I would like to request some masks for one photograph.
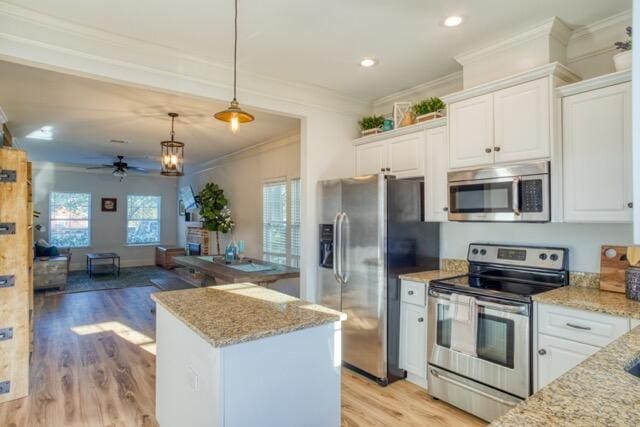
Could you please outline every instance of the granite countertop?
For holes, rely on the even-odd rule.
[[[433,280],[437,280],[447,278],[458,276],[465,274],[465,272],[456,271],[434,270],[429,271],[418,272],[412,273],[402,274],[398,277],[401,279],[413,281],[418,282],[422,282],[427,283]]]
[[[563,375],[493,422],[491,426],[547,426],[551,425],[578,426],[614,425],[619,426],[637,426],[640,422],[640,379],[626,372],[625,368],[640,358],[640,327],[636,327],[568,372]]]
[[[211,256],[180,256],[172,258],[177,264],[193,268],[207,275],[215,278],[218,283],[268,283],[283,279],[296,278],[300,276],[299,269],[294,268],[261,260],[247,258],[246,260],[258,264],[270,266],[270,270],[251,272],[242,271],[231,267],[222,262],[214,262],[202,258],[211,258]]]
[[[152,299],[176,317],[214,347],[222,347],[272,336],[284,334],[347,319],[345,314],[250,283],[242,283],[211,287],[155,293],[151,294]]]
[[[640,319],[640,301],[635,301],[627,299],[624,293],[619,293],[604,291],[597,289],[577,287],[578,286],[567,286],[539,294],[533,296],[534,301],[538,303],[560,305],[572,308],[608,314],[618,316]]]

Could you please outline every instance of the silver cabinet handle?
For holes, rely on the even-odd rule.
[[[546,355],[547,351],[544,349],[540,349],[539,351],[538,349],[538,354],[543,356]]]
[[[501,147],[497,146],[495,148],[494,146],[494,151],[497,152],[499,152],[501,149]]]
[[[492,149],[490,148],[486,148],[485,151],[487,153],[491,153],[492,151]]]
[[[444,207],[441,209],[445,212],[446,212],[450,209],[448,207]]]
[[[439,379],[482,396],[500,403],[509,406],[516,406],[518,403],[508,401],[492,395],[467,385],[461,382],[448,378],[444,376],[440,376],[438,372],[433,369],[429,370],[433,376]]]
[[[633,202],[630,202],[627,204],[628,208],[633,208]]]
[[[409,290],[408,293],[408,295],[413,295],[414,293],[414,291],[413,290]]]
[[[422,317],[420,317],[417,319],[419,323],[422,323],[424,320],[424,318]]]
[[[566,326],[576,329],[583,330],[591,330],[592,328],[590,327],[578,325],[570,323],[566,323]]]

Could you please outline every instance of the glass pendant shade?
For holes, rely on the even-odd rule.
[[[175,113],[169,113],[169,115],[172,119],[171,140],[161,142],[161,174],[167,176],[183,176],[184,174],[183,170],[184,162],[184,143],[174,140],[175,133],[173,127],[175,117],[179,115]]]

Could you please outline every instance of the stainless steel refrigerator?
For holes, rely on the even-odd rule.
[[[400,289],[399,274],[439,268],[439,223],[424,223],[424,181],[400,180],[380,174],[338,180],[322,181],[318,183],[319,231],[320,255],[318,273],[318,295],[320,304],[345,312],[348,316],[342,327],[342,357],[345,365],[369,376],[383,386],[407,375],[399,366]]]

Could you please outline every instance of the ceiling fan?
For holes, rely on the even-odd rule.
[[[120,178],[121,182],[125,176],[126,178],[128,170],[144,173],[148,173],[147,169],[140,167],[134,166],[130,166],[125,162],[123,162],[124,156],[118,155],[117,158],[118,160],[109,165],[110,164],[104,164],[100,166],[87,167],[88,170],[95,169],[112,169],[112,175]]]

